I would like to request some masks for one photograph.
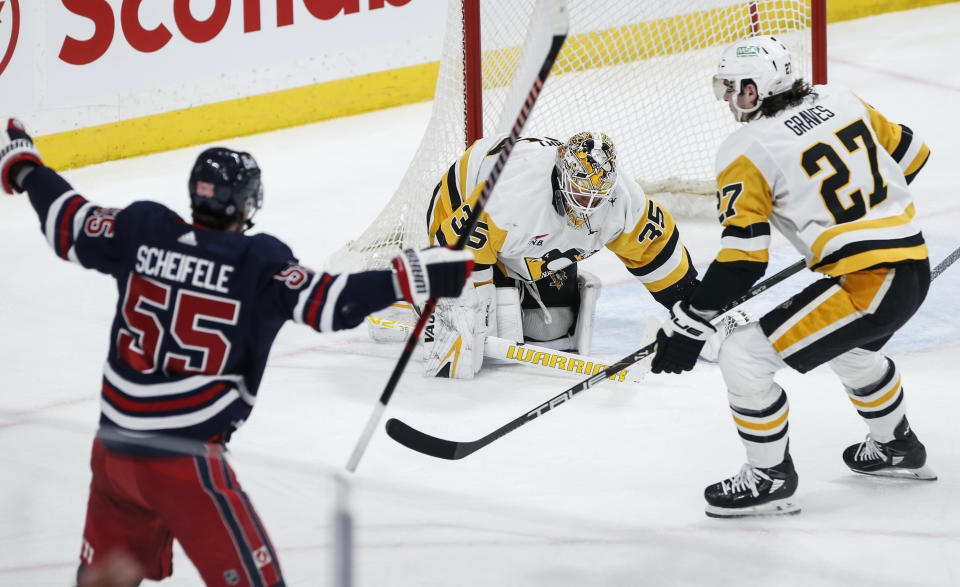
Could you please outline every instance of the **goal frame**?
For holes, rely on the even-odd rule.
[[[462,5],[464,40],[464,82],[465,94],[464,109],[465,135],[465,148],[483,136],[482,60],[480,0],[462,0]],[[816,85],[827,83],[827,65],[826,0],[809,0],[811,15],[812,83]],[[759,32],[759,12],[757,0],[751,0],[749,8],[754,33]]]

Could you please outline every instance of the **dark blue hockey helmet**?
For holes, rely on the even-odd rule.
[[[215,147],[206,150],[198,157],[189,177],[189,189],[191,204],[195,219],[204,218],[209,225],[211,218],[219,220],[217,228],[222,228],[242,219],[250,220],[255,212],[262,206],[263,192],[260,169],[254,159],[249,153],[235,151],[221,147]]]

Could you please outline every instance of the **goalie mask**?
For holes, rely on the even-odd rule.
[[[554,206],[560,214],[566,215],[572,226],[576,228],[589,227],[589,219],[595,212],[603,207],[606,202],[611,200],[617,177],[615,148],[611,139],[602,133],[586,131],[576,134],[563,145],[558,148],[556,160],[557,185],[554,194]]]
[[[754,107],[747,109],[740,108],[734,99],[731,103],[738,121],[742,121],[758,109],[764,99],[790,90],[796,79],[795,70],[789,50],[775,37],[769,36],[743,39],[734,43],[724,50],[718,66],[718,72],[713,78],[714,92],[718,100],[723,101],[728,93],[739,96],[746,81],[751,81],[756,87],[758,96],[757,103]]]
[[[195,219],[201,218],[213,228],[223,229],[239,221],[246,221],[246,229],[253,225],[250,220],[262,204],[263,194],[260,169],[254,159],[249,153],[235,151],[220,147],[205,150],[198,158],[189,176],[189,189],[191,204]]]

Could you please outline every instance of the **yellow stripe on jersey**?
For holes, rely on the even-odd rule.
[[[735,226],[744,228],[753,224],[768,222],[772,211],[772,189],[764,176],[756,165],[746,155],[740,155],[717,175],[717,184],[720,197],[719,211],[722,226]]]
[[[918,154],[908,166],[904,173],[904,175],[908,178],[919,170],[927,160],[930,154],[930,148],[925,144],[923,144]]]
[[[870,125],[874,131],[880,144],[887,152],[892,154],[896,149],[900,143],[902,136],[902,127],[898,124],[892,123],[878,111],[862,99],[857,97],[863,105],[867,108],[870,118]]]
[[[740,155],[718,174],[717,179],[719,201],[718,206],[719,219],[723,227],[747,228],[755,225],[767,224],[772,211],[772,190],[767,180],[753,161],[744,155]],[[746,262],[765,264],[769,261],[768,249],[750,251],[731,248],[722,248],[718,253],[716,259],[717,263]]]
[[[498,227],[486,211],[482,212],[472,235],[468,241],[465,248],[474,252],[476,264],[492,265],[497,263],[497,256],[502,247],[507,235],[506,231]],[[469,211],[473,210],[486,182],[484,181],[475,187],[468,200],[447,217],[435,224],[438,228],[431,236],[431,244],[437,234],[442,235],[442,239],[435,239],[443,243],[452,244],[459,240],[459,235],[468,219]]]
[[[901,144],[904,140],[908,142],[919,139],[910,135],[904,137],[904,130],[902,125],[891,122],[869,104],[858,97],[868,111],[870,118],[870,125],[876,134],[879,142],[887,152],[891,154],[904,171],[904,175],[908,177],[915,173],[926,161],[931,151],[926,144],[922,144],[916,156],[910,161],[902,161],[901,158],[906,150],[907,143]]]
[[[762,263],[766,264],[769,260],[769,251],[766,249],[759,251],[745,251],[737,249],[721,249],[718,253],[716,260],[721,263],[730,262],[740,262],[744,261]]]
[[[843,275],[881,264],[891,263],[908,260],[920,260],[928,258],[929,254],[925,244],[867,251],[845,257],[833,263],[816,267],[815,271],[833,276]]]
[[[666,209],[653,200],[647,199],[646,214],[642,215],[632,230],[624,232],[605,246],[615,253],[629,270],[637,276],[649,291],[658,292],[679,282],[689,272],[691,263],[688,255],[681,242],[675,221]],[[648,273],[642,270],[649,267]]]
[[[811,246],[813,257],[809,265],[813,266],[820,262],[827,244],[833,239],[842,234],[860,230],[871,230],[883,228],[887,228],[909,224],[915,215],[915,208],[913,202],[907,206],[903,214],[891,217],[876,219],[855,221],[837,225],[825,230],[819,235]]]
[[[455,164],[450,167],[440,180],[432,204],[428,232],[431,244],[438,244],[433,240],[442,222],[446,221],[451,215],[463,205],[463,198],[469,191],[466,185],[468,163],[475,144],[474,142],[465,152]]]
[[[665,277],[655,281],[644,283],[644,286],[651,292],[659,292],[679,282],[688,272],[691,264],[686,249],[681,246],[682,257],[681,262],[677,264],[676,268]]]
[[[628,232],[626,230],[606,246],[620,257],[628,269],[643,267],[654,261],[658,255],[664,252],[677,230],[675,221],[666,209],[659,205],[655,201],[648,199],[646,209],[647,213],[641,217],[639,222]],[[672,250],[665,253],[672,254]]]

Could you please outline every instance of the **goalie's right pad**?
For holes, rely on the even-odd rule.
[[[457,379],[472,379],[482,366],[485,338],[489,335],[496,335],[496,295],[492,280],[492,270],[488,269],[474,274],[475,282],[467,284],[458,298],[444,298],[439,300],[424,332],[423,343],[424,375]],[[490,272],[491,279],[485,279],[486,272]]]

